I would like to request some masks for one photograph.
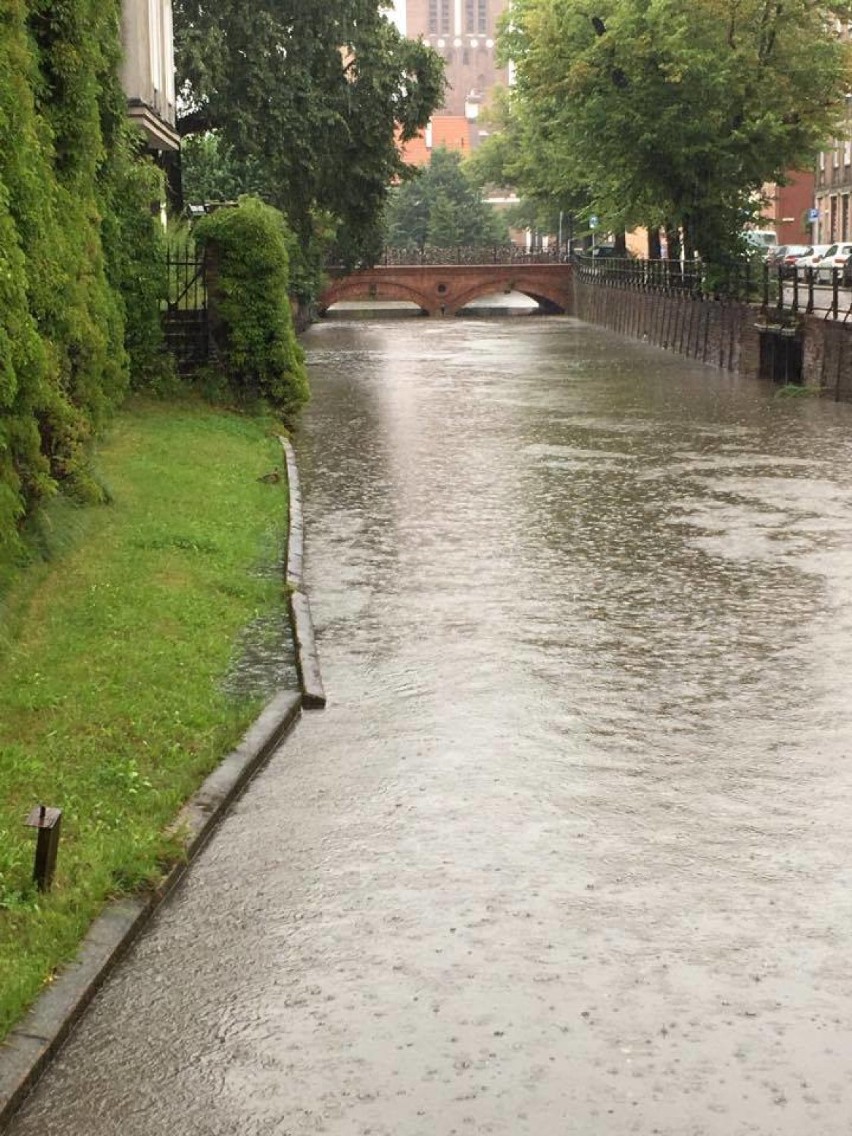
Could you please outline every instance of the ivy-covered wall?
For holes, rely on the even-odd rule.
[[[140,143],[127,122],[118,72],[120,51],[120,0],[4,0],[0,7],[0,408],[0,555],[15,552],[26,516],[59,487],[85,500],[97,499],[100,492],[88,469],[89,442],[131,385],[150,382],[160,366],[159,298],[162,290],[160,232],[151,206],[160,198],[159,172],[139,152]]]

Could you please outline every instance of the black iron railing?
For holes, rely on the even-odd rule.
[[[846,268],[817,269],[809,267],[797,270],[781,268],[768,270],[772,281],[771,293],[774,297],[775,307],[781,311],[796,314],[820,314],[827,320],[847,322],[852,318],[852,273]]]
[[[578,279],[650,293],[668,295],[687,295],[695,299],[753,301],[760,301],[762,280],[760,269],[748,261],[733,264],[722,270],[709,268],[701,260],[648,259],[629,257],[596,257],[592,254],[575,257],[575,262]]]
[[[586,255],[574,258],[578,279],[639,291],[670,295],[679,294],[702,300],[722,301],[727,300],[759,304],[767,313],[818,314],[825,318],[846,322],[852,319],[852,270],[837,267],[830,269],[775,267],[746,259],[723,270],[710,270],[699,260],[651,260],[636,258],[595,257]]]
[[[167,349],[173,354],[178,372],[186,373],[208,361],[209,353],[209,329],[206,263],[202,253],[190,249],[177,252],[169,249],[166,256],[166,267],[168,283],[167,296],[163,305],[162,318]]]

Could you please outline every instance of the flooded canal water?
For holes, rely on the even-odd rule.
[[[306,338],[314,391],[297,443],[306,502],[308,572],[329,709],[305,717],[107,986],[11,1129],[12,1135],[233,1136],[626,1136],[842,1136],[852,1127],[852,407],[778,394],[565,318],[499,320],[336,322],[314,327]]]

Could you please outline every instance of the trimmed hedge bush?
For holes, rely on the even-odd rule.
[[[282,213],[255,198],[243,197],[236,207],[223,207],[197,221],[194,232],[195,240],[206,250],[212,269],[211,303],[218,354],[212,366],[238,401],[263,401],[288,418],[308,399],[308,386],[303,354],[295,335],[289,293],[288,227]]]

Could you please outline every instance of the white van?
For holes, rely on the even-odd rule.
[[[742,231],[742,237],[747,246],[762,250],[767,250],[772,247],[777,245],[777,233],[773,230],[763,230],[754,229]]]

